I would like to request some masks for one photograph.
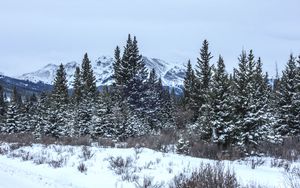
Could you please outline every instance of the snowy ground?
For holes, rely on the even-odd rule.
[[[166,188],[172,183],[174,176],[182,172],[188,174],[202,163],[209,163],[214,164],[216,161],[185,156],[172,153],[163,153],[144,148],[137,149],[131,148],[127,149],[117,148],[85,147],[79,146],[64,146],[52,145],[48,146],[40,145],[27,146],[16,149],[12,146],[3,142],[0,146],[0,174],[0,187],[7,188],[23,187],[24,188],[37,188],[44,187],[52,188],[69,187],[76,188],[103,187],[107,188],[114,187],[133,188],[142,183],[146,177],[156,184],[163,184]],[[287,187],[284,174],[287,168],[300,167],[300,162],[290,163],[286,161],[269,158],[247,158],[247,159],[236,161],[223,161],[225,166],[235,171],[241,187],[251,184],[262,185],[268,187]],[[127,160],[127,167],[117,170],[111,168],[111,157]],[[84,172],[80,172],[77,167],[81,164],[88,169]],[[254,164],[257,164],[254,169]]]

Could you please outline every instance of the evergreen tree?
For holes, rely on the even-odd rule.
[[[0,118],[3,119],[1,117],[4,116],[5,111],[6,107],[6,106],[4,98],[4,91],[2,86],[0,85]]]
[[[12,97],[11,98],[12,102],[14,102],[17,106],[21,106],[23,102],[22,99],[22,97],[19,92],[18,92],[16,87],[13,87]]]
[[[205,90],[208,89],[210,83],[211,75],[211,67],[209,63],[213,56],[212,56],[210,51],[209,53],[209,44],[207,40],[204,40],[202,46],[202,47],[200,50],[200,58],[197,58],[196,74],[198,78],[200,81],[200,88],[201,90]]]
[[[205,109],[200,110],[202,107],[206,108],[208,103],[209,93],[209,87],[211,79],[211,74],[212,76],[211,70],[212,68],[210,64],[210,61],[213,57],[209,51],[209,44],[207,40],[204,40],[202,46],[200,50],[200,58],[197,58],[197,63],[195,72],[196,72],[195,90],[195,94],[193,94],[195,103],[196,103],[197,109],[195,109],[195,114],[197,114],[200,112],[199,116],[202,116],[201,113],[206,113],[204,112],[210,109],[203,110]]]
[[[154,69],[153,68],[149,75],[149,77],[146,83],[146,87],[145,106],[145,110],[146,120],[152,129],[156,129],[156,130],[161,127],[160,123],[159,123],[161,108],[161,104],[160,95],[161,89],[159,83],[160,85],[158,78]]]
[[[67,84],[65,68],[64,67],[61,63],[56,73],[56,76],[54,80],[54,84],[53,84],[54,89],[52,93],[52,97],[55,103],[57,103],[54,105],[60,106],[64,104],[67,104],[68,100],[68,88]]]
[[[122,69],[121,65],[122,67],[122,62],[120,52],[121,54],[120,49],[118,46],[117,46],[115,50],[114,57],[115,58],[114,61],[113,67],[114,71],[114,75],[113,76],[117,85],[122,85],[123,81],[122,76]]]
[[[13,89],[12,97],[11,95],[11,100],[8,106],[6,114],[6,121],[4,129],[4,132],[11,133],[18,133],[21,131],[20,114],[19,110],[21,107],[21,96],[18,92],[15,86]]]
[[[85,53],[82,63],[82,78],[83,90],[83,94],[85,97],[89,97],[92,98],[96,97],[97,90],[96,83],[96,79],[93,73],[93,71],[90,60],[89,61],[88,55],[89,54]]]
[[[187,68],[184,81],[184,104],[187,109],[190,109],[195,110],[196,105],[194,99],[193,101],[194,97],[193,95],[195,92],[195,78],[194,69],[193,71],[192,66],[190,61],[189,59],[187,66]]]
[[[233,128],[232,115],[232,104],[231,87],[229,78],[227,73],[225,69],[224,59],[220,56],[217,62],[217,66],[215,70],[212,79],[212,93],[211,91],[212,105],[211,117],[212,125],[212,140],[217,143],[223,146],[227,147],[230,143],[230,135]]]
[[[53,137],[58,138],[65,135],[65,130],[67,130],[67,122],[66,113],[68,101],[68,90],[66,76],[65,68],[64,68],[63,64],[61,64],[58,69],[56,73],[56,76],[54,82],[54,89],[52,92],[51,97],[53,101],[52,103],[51,101],[50,107],[46,109],[47,119],[47,123],[44,127],[44,130],[43,130],[45,134]]]
[[[81,102],[82,100],[82,87],[81,72],[79,67],[76,67],[74,78],[73,89],[74,89],[73,98],[74,102],[77,104]]]
[[[235,106],[234,110],[235,122],[235,127],[233,133],[234,143],[235,143],[243,148],[247,145],[257,146],[259,141],[266,139],[269,134],[268,128],[270,130],[271,119],[272,115],[269,106],[269,96],[268,87],[266,82],[265,77],[262,72],[262,65],[260,57],[256,63],[252,50],[251,49],[248,55],[243,51],[239,58],[239,69],[235,70],[234,89],[234,96]]]
[[[122,89],[123,91],[123,97],[130,105],[131,109],[135,111],[135,112],[139,117],[143,117],[145,112],[145,101],[146,95],[145,97],[146,86],[145,82],[147,78],[148,73],[142,58],[142,55],[139,54],[136,37],[135,36],[132,42],[130,35],[128,37],[127,43],[125,47],[123,56],[121,64],[122,64],[120,72],[124,73],[122,77],[123,81]]]
[[[298,104],[298,100],[297,87],[299,82],[297,74],[296,58],[295,58],[291,53],[290,58],[284,71],[280,82],[279,91],[279,99],[278,103],[279,115],[279,122],[277,127],[276,128],[279,133],[284,136],[289,135],[297,135],[298,132],[299,134],[299,121],[297,118],[297,116],[299,112],[297,108]]]

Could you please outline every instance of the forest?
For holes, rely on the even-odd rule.
[[[142,145],[157,140],[162,140],[168,138],[177,145],[177,153],[192,154],[198,149],[192,148],[197,146],[203,150],[204,146],[223,152],[236,151],[243,155],[259,154],[271,145],[275,147],[291,145],[287,140],[293,140],[292,145],[299,142],[300,126],[300,56],[290,55],[284,70],[271,79],[262,67],[263,63],[260,57],[255,57],[253,50],[242,51],[238,58],[238,66],[232,71],[226,71],[225,61],[220,54],[216,63],[211,61],[213,56],[210,51],[208,41],[204,40],[200,49],[200,53],[195,67],[188,60],[182,95],[177,93],[174,89],[164,87],[161,80],[154,70],[147,70],[140,54],[136,37],[129,36],[123,49],[117,46],[114,52],[114,84],[100,89],[96,88],[96,81],[88,54],[84,54],[81,66],[76,68],[75,77],[72,90],[68,89],[65,70],[63,64],[60,65],[53,83],[53,91],[25,97],[14,87],[12,96],[9,100],[5,97],[3,89],[0,85],[0,127],[1,137],[5,138],[20,135],[31,135],[30,142],[40,142],[47,139],[56,142],[65,139],[75,139],[86,138],[90,141],[105,139],[114,142],[128,142],[133,139],[133,145],[138,144]]]

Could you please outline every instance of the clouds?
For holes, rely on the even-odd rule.
[[[115,46],[124,44],[128,33],[136,34],[141,47],[141,52],[146,55],[161,58],[167,61],[174,61],[183,62],[190,58],[195,62],[202,40],[206,38],[210,41],[213,53],[217,57],[219,53],[224,56],[225,62],[229,69],[237,63],[237,57],[242,49],[251,49],[265,61],[266,69],[271,69],[277,60],[280,69],[284,65],[290,52],[300,53],[300,28],[299,21],[300,13],[297,9],[300,5],[300,1],[294,0],[281,1],[277,0],[268,1],[252,0],[228,0],[224,1],[214,0],[207,1],[193,0],[184,1],[180,0],[90,0],[45,0],[41,1],[35,0],[22,1],[17,0],[0,2],[0,71],[11,75],[30,71],[49,63],[57,63],[75,60],[80,61],[84,52],[88,52],[94,59],[101,55],[112,55]],[[15,69],[25,63],[27,67],[20,69]]]

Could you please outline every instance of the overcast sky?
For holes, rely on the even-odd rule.
[[[199,50],[204,39],[208,39],[212,53],[215,57],[214,62],[219,54],[223,55],[228,70],[237,65],[237,58],[242,49],[248,50],[253,49],[256,56],[261,56],[264,64],[264,68],[273,74],[275,70],[275,61],[281,70],[287,61],[290,53],[300,55],[300,0],[294,0],[169,0],[25,0],[0,0],[0,71],[8,75],[17,75],[38,69],[49,63],[69,62],[74,60],[80,62],[84,53],[88,52],[92,61],[103,54],[113,56],[113,52],[116,45],[124,46],[128,32],[137,36],[141,53],[146,56],[160,58],[166,61],[184,63],[190,58],[194,63],[199,55]]]

